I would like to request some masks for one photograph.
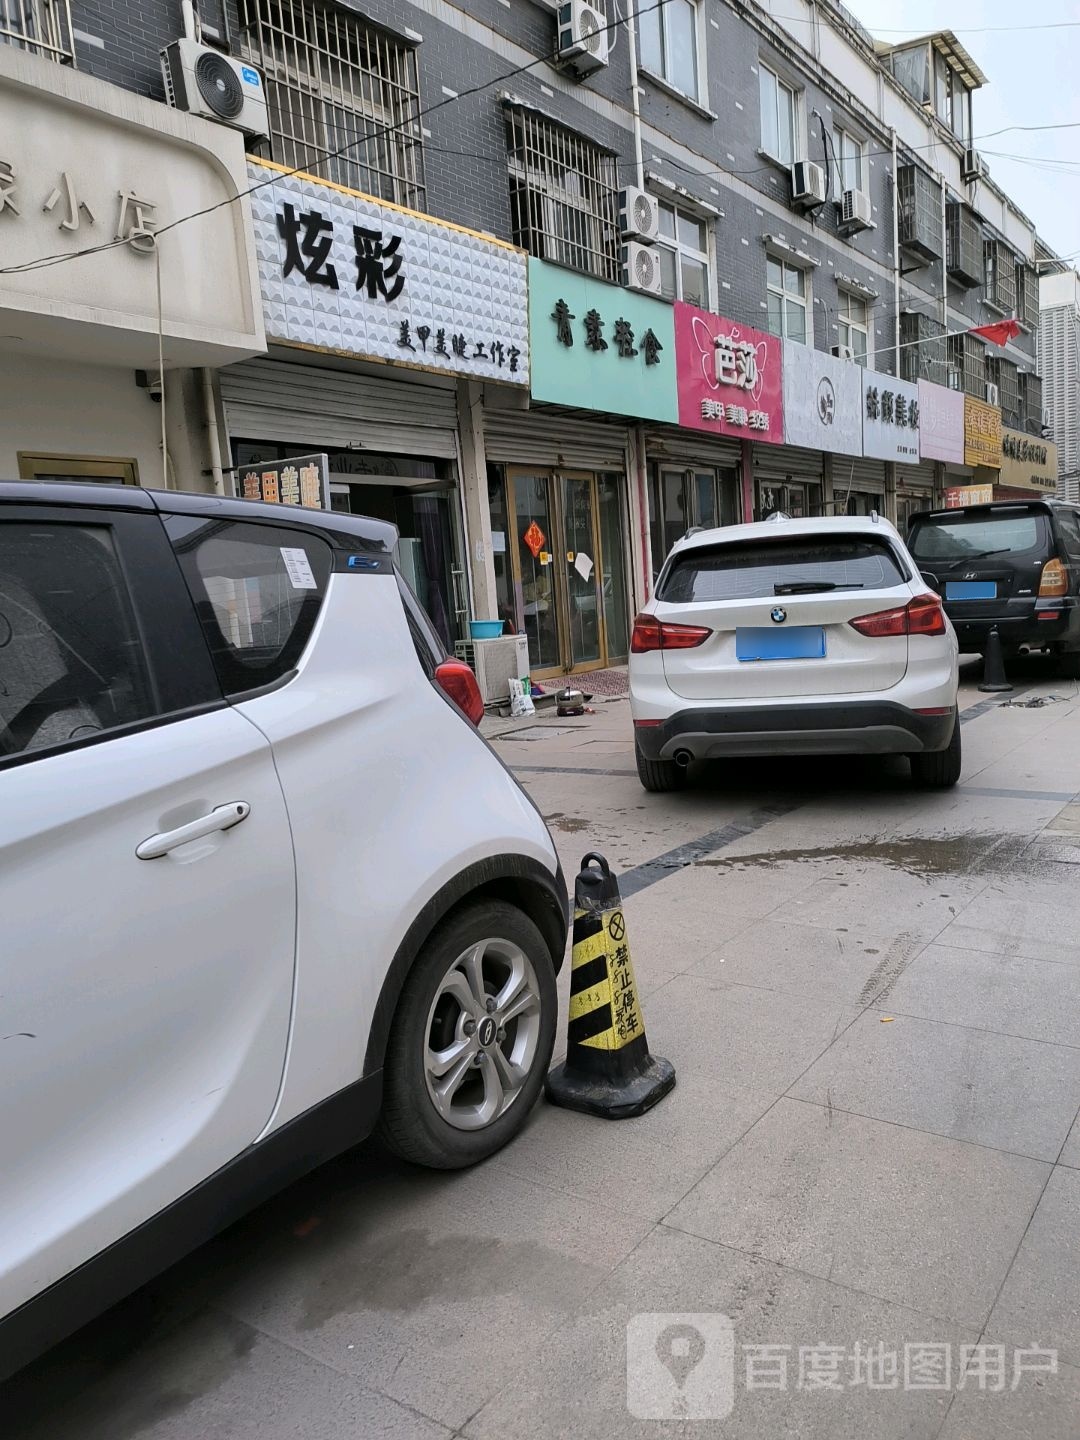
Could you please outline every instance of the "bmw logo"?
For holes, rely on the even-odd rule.
[[[771,610],[770,617],[774,624],[782,624],[787,618],[786,612],[783,608],[777,607]]]

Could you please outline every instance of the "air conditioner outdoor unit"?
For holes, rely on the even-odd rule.
[[[987,168],[982,158],[975,149],[971,148],[964,151],[961,169],[962,180],[967,184],[984,177],[987,172]]]
[[[646,294],[657,296],[661,293],[661,273],[658,253],[653,247],[637,242],[631,242],[621,249],[622,280],[624,285]]]
[[[586,75],[608,64],[610,33],[604,14],[596,5],[587,3],[583,0],[567,0],[558,10],[557,28],[557,51],[559,59],[567,62],[578,74]]]
[[[869,195],[856,189],[843,191],[841,202],[841,225],[853,229],[866,229],[872,225],[872,207]]]
[[[269,133],[266,95],[261,75],[254,67],[229,57],[210,47],[189,39],[177,39],[160,52],[167,102],[175,108],[232,126],[250,136],[267,137]]]
[[[999,406],[1000,402],[999,386],[988,381],[985,386],[985,398],[987,403],[994,406]]]
[[[476,677],[485,705],[509,700],[509,679],[525,677],[529,674],[528,638],[522,633],[473,642],[473,660]]]
[[[619,219],[622,238],[651,242],[657,238],[659,231],[659,208],[656,199],[646,191],[636,187],[628,187],[619,192]]]
[[[825,172],[823,167],[811,161],[798,161],[791,167],[792,203],[805,208],[813,208],[824,204],[827,198]]]
[[[854,361],[855,357],[854,349],[850,346],[837,344],[832,347],[832,356],[849,361]]]

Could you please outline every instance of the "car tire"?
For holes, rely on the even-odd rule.
[[[1059,652],[1057,659],[1057,668],[1059,676],[1064,679],[1073,680],[1080,680],[1080,651]]]
[[[916,783],[927,788],[951,788],[959,782],[962,766],[961,720],[957,714],[950,743],[944,750],[937,752],[923,752],[910,756],[912,776]]]
[[[486,900],[469,904],[452,914],[429,938],[405,981],[391,1028],[384,1067],[384,1095],[379,1127],[384,1142],[401,1158],[434,1169],[459,1169],[478,1163],[505,1146],[522,1128],[542,1089],[550,1063],[556,1032],[558,1002],[553,959],[537,926],[518,909],[500,900]],[[488,1019],[501,1020],[502,1012],[486,1013],[499,994],[509,995],[516,976],[522,982],[518,1000],[528,990],[532,1004],[503,1027],[503,1036],[481,1044]],[[501,1086],[506,1106],[485,1119],[484,1112]],[[460,1069],[462,1077],[452,1095],[437,1102],[436,1091],[451,1086]],[[521,1073],[516,1087],[507,1083],[507,1072]],[[459,1048],[461,1054],[439,1074],[435,1074]],[[483,945],[479,967],[469,963]],[[498,1048],[506,1064],[502,1065],[494,1054]],[[482,988],[487,1004],[476,998]]]
[[[645,790],[651,793],[666,793],[678,791],[685,787],[688,771],[669,760],[653,760],[644,756],[639,747],[635,746],[637,770],[641,784]]]

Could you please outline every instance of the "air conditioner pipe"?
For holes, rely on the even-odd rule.
[[[224,495],[225,491],[219,430],[211,369],[204,366],[201,371],[202,390],[214,488],[214,492],[219,495]]]
[[[194,0],[181,0],[181,10],[183,35],[186,40],[197,41],[201,35],[201,26],[198,19]]]
[[[627,0],[627,21],[626,25],[631,76],[631,91],[633,134],[637,187],[643,190],[645,186],[642,133],[640,107],[636,15],[636,0]]]

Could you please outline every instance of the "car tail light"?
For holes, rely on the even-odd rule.
[[[946,634],[945,618],[940,599],[937,595],[927,593],[914,597],[908,605],[852,619],[849,624],[861,633],[873,638],[892,637],[914,634],[935,636]]]
[[[1068,593],[1068,572],[1060,559],[1054,558],[1046,563],[1043,570],[1038,593],[1040,597],[1047,597],[1064,596]]]
[[[660,622],[654,615],[640,614],[635,619],[630,649],[632,653],[644,653],[654,651],[693,648],[703,643],[712,632],[710,628]]]
[[[435,681],[444,692],[461,710],[474,725],[478,725],[484,714],[484,704],[475,675],[469,665],[462,661],[454,659],[446,659],[434,671]]]

